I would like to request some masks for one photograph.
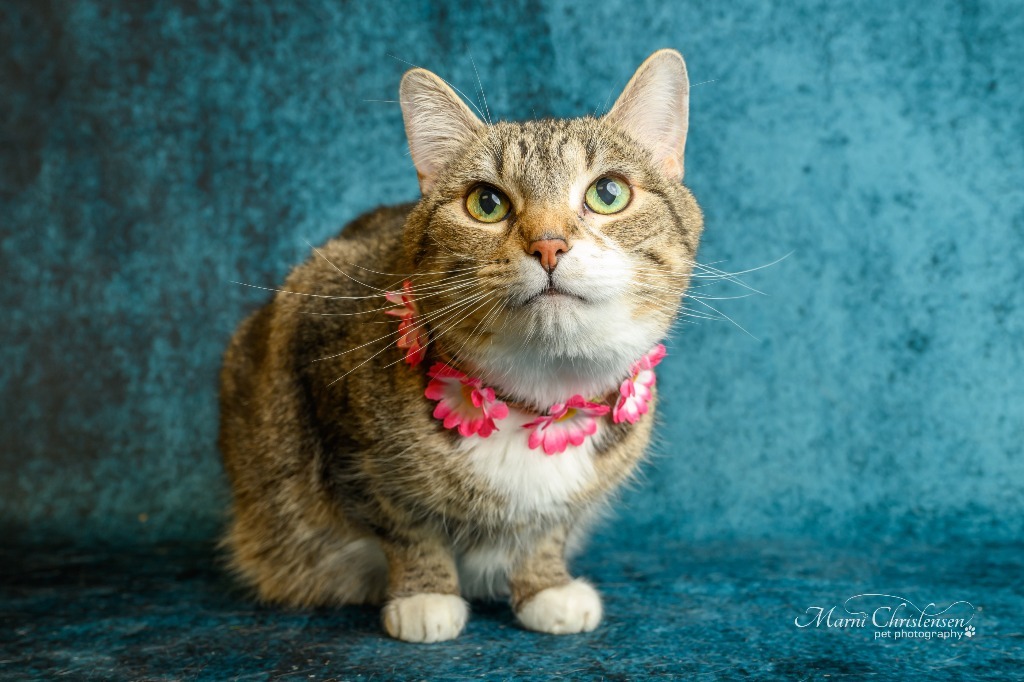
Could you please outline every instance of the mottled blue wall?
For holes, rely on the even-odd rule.
[[[660,453],[609,532],[645,532],[682,538],[777,536],[998,540],[1019,537],[1024,528],[1024,387],[1021,340],[1024,335],[1024,13],[1016,2],[846,2],[709,2],[487,3],[155,2],[82,0],[63,2],[4,2],[0,12],[0,241],[0,343],[0,522],[6,537],[122,542],[210,536],[220,524],[227,491],[215,447],[217,367],[230,331],[264,296],[230,281],[272,286],[319,241],[367,208],[414,198],[417,189],[394,98],[405,61],[429,67],[471,93],[476,62],[493,116],[511,119],[603,111],[645,55],[667,45],[684,52],[694,84],[686,179],[706,209],[707,231],[700,258],[737,271],[788,258],[744,278],[767,296],[711,302],[740,325],[707,321],[679,326],[661,377],[665,391]],[[704,293],[733,297],[744,290],[718,283]]]

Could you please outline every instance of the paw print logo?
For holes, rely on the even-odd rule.
[[[971,625],[967,625],[965,628],[964,635],[969,638],[972,638],[976,633],[975,627]]]

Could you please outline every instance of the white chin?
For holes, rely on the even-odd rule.
[[[577,393],[588,396],[603,394],[615,389],[627,374],[632,364],[659,341],[665,332],[662,325],[652,320],[636,320],[632,318],[630,305],[620,300],[589,302],[570,295],[542,295],[514,313],[500,329],[491,344],[482,349],[478,363],[483,371],[485,383],[502,389],[506,393],[540,404],[560,402]]]
[[[577,296],[563,293],[542,293],[533,299],[526,307],[531,307],[540,314],[545,314],[558,313],[566,310],[568,306],[579,306],[586,305],[587,301]]]

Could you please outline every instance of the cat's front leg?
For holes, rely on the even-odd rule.
[[[573,579],[567,569],[565,558],[566,531],[562,528],[557,528],[545,536],[522,557],[513,568],[510,582],[512,607],[522,625],[531,630],[555,634],[570,634],[594,630],[601,621],[603,611],[600,596],[590,584],[581,579]]]
[[[383,626],[390,636],[408,642],[438,642],[452,639],[458,636],[464,627],[468,617],[468,605],[459,595],[458,577],[451,549],[441,539],[428,534],[418,535],[410,533],[381,542],[389,563],[388,600],[382,612]]]

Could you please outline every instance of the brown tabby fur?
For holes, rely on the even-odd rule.
[[[649,152],[607,119],[585,118],[485,125],[463,144],[419,203],[379,209],[357,219],[290,273],[277,296],[241,324],[226,353],[222,375],[220,444],[234,493],[233,518],[225,543],[235,572],[265,600],[294,607],[381,602],[421,593],[460,594],[456,558],[477,546],[502,546],[517,557],[508,580],[514,609],[545,588],[570,582],[565,556],[567,544],[619,484],[633,473],[648,443],[655,409],[635,424],[610,424],[594,455],[596,474],[588,487],[552,511],[511,513],[509,500],[473,473],[455,444],[460,437],[431,416],[434,403],[424,398],[425,370],[438,358],[448,359],[472,375],[487,375],[479,363],[483,350],[511,324],[524,324],[502,293],[515,275],[514,265],[535,238],[556,235],[571,245],[596,228],[642,267],[648,287],[635,293],[633,315],[653,320],[666,333],[677,314],[702,230],[702,215],[690,191],[652,166]],[[428,360],[411,368],[394,342],[395,319],[385,315],[384,291],[397,289],[406,278],[428,293],[417,298],[421,314],[432,322]],[[631,180],[634,203],[620,215],[590,218],[565,201],[567,186],[608,170]],[[510,197],[515,214],[502,226],[475,226],[463,208],[467,192],[482,181],[502,188]],[[491,381],[505,400],[529,402],[529,397],[501,390],[500,376]],[[603,390],[615,391],[635,357],[622,360],[622,373]],[[565,348],[566,355],[586,364],[586,348]],[[476,294],[486,294],[479,304],[457,306]],[[453,282],[467,284],[463,289],[443,288]]]

